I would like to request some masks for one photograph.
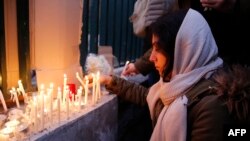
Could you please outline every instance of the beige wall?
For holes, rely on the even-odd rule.
[[[63,73],[67,74],[69,83],[77,83],[75,76],[76,71],[80,71],[79,56],[79,49],[81,25],[82,4],[82,0],[30,0],[30,16],[31,56],[31,64],[32,68],[37,70],[38,79],[38,83],[42,83],[46,85],[51,82],[60,87],[63,82]]]
[[[4,0],[4,18],[5,30],[6,48],[6,59],[7,77],[7,87],[10,88],[17,85],[17,82],[19,79],[18,53],[17,46],[17,30],[16,11],[16,0]]]
[[[61,83],[63,83],[63,73],[67,74],[69,83],[74,83],[79,84],[75,77],[76,70],[80,72],[79,55],[79,48],[81,29],[82,24],[81,20],[83,0],[29,0],[30,8],[30,31],[31,69],[37,70],[39,77],[38,82],[47,85],[47,83],[52,82],[56,85],[61,86]],[[17,32],[16,9],[16,0],[4,0],[5,26],[6,37],[7,75],[7,82],[8,88],[15,87],[17,86],[17,82],[19,79],[18,58],[17,41]]]

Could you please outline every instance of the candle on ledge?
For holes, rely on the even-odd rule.
[[[50,83],[50,87],[51,97],[50,97],[52,100],[53,102],[54,94],[54,84],[52,83]]]
[[[69,90],[67,88],[66,93],[66,111],[67,121],[69,118],[69,109],[70,111],[69,106],[69,101],[70,103],[69,96]]]
[[[95,92],[96,88],[96,78],[94,74],[92,74],[92,105],[96,104],[95,103],[95,99],[96,91]]]
[[[82,97],[82,91],[83,89],[81,85],[79,89],[78,90],[78,94],[77,92],[78,98],[78,102],[79,106],[78,104],[79,107],[79,111],[81,109]]]
[[[100,99],[101,95],[100,90],[100,72],[98,71],[96,75],[96,86],[97,84],[96,89],[96,93],[97,97],[96,95],[96,100]]]
[[[40,88],[40,92],[41,104],[41,121],[42,131],[44,128],[44,84],[41,84]]]
[[[61,120],[60,115],[60,110],[61,112],[60,107],[61,101],[59,97],[57,99],[57,114],[58,118],[57,116],[58,122],[59,124],[60,122],[60,118]]]
[[[8,109],[7,108],[6,103],[1,90],[0,91],[0,96],[1,102],[3,106],[5,112],[7,112]]]
[[[21,92],[24,98],[24,101],[27,102],[26,99],[27,101],[27,96],[25,92],[24,88],[22,84],[22,81],[20,80],[18,80],[18,83],[19,89]]]
[[[86,79],[84,86],[84,91],[85,89],[84,93],[85,91],[85,96],[84,99],[85,97],[84,102],[86,106],[88,102],[87,103],[88,99],[88,87],[89,81],[87,76],[85,76],[85,81]]]
[[[61,99],[60,100],[61,103],[62,101],[62,94],[61,89],[62,88],[58,87],[57,98]]]
[[[83,87],[84,85],[84,84],[81,78],[82,77],[80,77],[78,72],[76,72],[76,77]]]
[[[10,92],[12,96],[10,97],[14,98],[14,99],[16,102],[17,108],[20,108],[19,100],[17,94],[17,93],[14,87],[13,86],[11,91],[10,89]]]
[[[63,87],[63,105],[65,103],[66,95],[66,90],[68,86],[67,85],[67,76],[68,75],[64,74],[64,78]]]
[[[62,88],[58,87],[57,101],[57,114],[58,118],[57,116],[58,122],[59,123],[60,123],[60,119],[61,119],[60,115],[61,107],[60,108],[61,104],[61,100],[62,94],[61,89]]]
[[[38,125],[37,112],[37,99],[35,95],[33,99],[34,115],[33,117],[34,121],[34,130],[36,133],[38,129]]]
[[[50,83],[50,89],[48,90],[50,90],[48,94],[49,94],[49,98],[50,104],[49,103],[50,109],[50,122],[53,123],[53,83]]]
[[[14,131],[14,127],[10,127],[8,126],[4,128],[1,130],[1,133],[5,135],[9,135]]]

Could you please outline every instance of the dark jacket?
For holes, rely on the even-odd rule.
[[[225,125],[228,125],[238,123],[240,117],[242,113],[240,113],[240,116],[235,118],[235,113],[238,109],[233,108],[230,113],[230,107],[237,107],[228,104],[229,97],[224,95],[229,93],[223,89],[223,94],[221,94],[222,88],[226,88],[222,86],[226,84],[229,88],[231,86],[227,84],[233,81],[221,83],[221,80],[225,77],[229,77],[226,75],[229,71],[219,71],[213,78],[209,79],[204,79],[202,80],[186,94],[188,99],[187,136],[187,140],[200,141],[223,140],[223,129]],[[149,89],[144,87],[127,81],[112,75],[112,81],[110,85],[106,85],[107,90],[118,95],[120,97],[131,102],[141,105],[146,105],[147,103],[146,99]],[[245,84],[242,89],[247,90],[250,88],[250,75],[249,70],[244,70],[240,68],[234,70],[238,72],[242,70],[243,76],[237,76],[237,80],[241,80],[240,78],[244,77],[244,78],[239,85]],[[159,100],[156,107],[158,115],[161,111],[164,105],[162,104],[161,100]],[[244,115],[248,115],[245,117],[249,117],[248,109],[245,109]],[[247,91],[248,98],[250,96],[250,92]],[[152,121],[154,126],[157,121]],[[250,105],[248,100],[247,106]],[[243,121],[247,121],[244,118]]]
[[[224,61],[230,65],[233,64],[239,64],[246,65],[250,66],[250,52],[248,51],[249,45],[249,36],[244,36],[250,34],[250,19],[249,21],[250,13],[250,0],[237,0],[237,1],[233,10],[229,12],[225,13],[214,10],[210,11],[204,11],[204,7],[200,4],[200,0],[178,0],[181,9],[192,8],[200,12],[204,17],[207,21],[211,29],[216,41],[217,47],[218,45],[219,55]],[[135,65],[138,71],[144,75],[148,74],[150,72],[155,69],[153,63],[149,61],[149,57],[152,50],[148,50],[143,56],[136,60]],[[152,41],[149,35],[149,36],[146,40]],[[150,46],[150,44],[146,46]]]
[[[250,38],[244,35],[249,34],[250,30],[250,25],[249,21],[250,11],[250,0],[236,0],[234,7],[230,11],[224,12],[218,11],[214,9],[204,11],[204,7],[202,7],[200,0],[179,0],[179,4],[180,8],[192,8],[200,12],[204,17],[208,23],[211,29],[217,45],[219,51],[219,55],[226,63],[231,64],[237,64],[239,63],[243,65],[250,65],[249,51],[246,49],[250,47],[248,43]]]

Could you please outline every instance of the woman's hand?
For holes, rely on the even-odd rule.
[[[104,75],[100,74],[100,84],[102,85],[106,85],[110,84],[112,80],[112,76],[108,75]],[[93,83],[93,74],[89,74],[87,75],[89,82],[89,87],[92,87]]]
[[[134,64],[135,63],[129,63],[125,69],[124,73],[123,71],[121,75],[126,76],[132,76],[138,74],[139,74],[139,73]]]

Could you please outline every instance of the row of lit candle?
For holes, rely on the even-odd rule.
[[[56,111],[57,124],[60,123],[62,112],[66,113],[66,119],[70,119],[70,114],[73,113],[72,110],[78,110],[78,113],[81,109],[82,105],[86,105],[89,104],[93,105],[97,103],[98,99],[100,99],[101,95],[100,82],[100,71],[95,74],[91,74],[92,80],[92,99],[90,103],[88,101],[88,94],[90,93],[89,88],[89,80],[88,76],[85,76],[83,81],[78,73],[76,73],[76,77],[79,81],[81,85],[77,90],[76,94],[72,94],[67,84],[67,76],[68,75],[64,74],[63,87],[63,92],[59,86],[57,92],[56,98],[54,100],[54,90],[53,83],[50,84],[49,88],[45,89],[45,85],[41,84],[37,93],[33,95],[31,100],[27,100],[28,97],[20,80],[18,82],[18,88],[15,89],[14,87],[10,90],[11,96],[16,102],[17,108],[20,108],[20,106],[18,98],[18,94],[22,93],[25,100],[25,104],[29,105],[31,107],[31,111],[28,115],[32,122],[34,126],[34,131],[37,132],[43,130],[49,121],[49,126],[56,122],[56,120],[53,120],[53,111]],[[0,90],[0,98],[5,111],[8,110],[2,93]],[[69,99],[70,95],[73,95],[71,99]]]

